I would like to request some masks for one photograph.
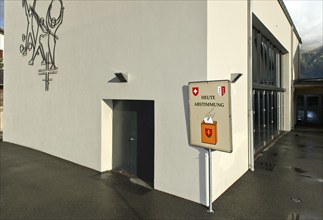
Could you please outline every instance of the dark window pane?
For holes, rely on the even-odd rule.
[[[276,49],[274,45],[260,32],[257,29],[253,28],[253,46],[252,57],[253,66],[252,64],[253,70],[253,83],[266,85],[280,87],[280,77],[281,73],[280,62],[280,51]]]

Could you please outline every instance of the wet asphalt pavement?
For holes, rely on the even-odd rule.
[[[314,130],[307,129],[293,131],[286,134],[260,155],[255,162],[255,172],[249,171],[243,176],[220,197],[213,204],[214,214],[207,213],[205,206],[155,190],[151,190],[131,182],[128,177],[112,173],[100,173],[46,154],[13,144],[0,142],[0,219],[286,219],[323,219],[323,130]]]

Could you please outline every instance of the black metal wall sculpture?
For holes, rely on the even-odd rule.
[[[55,55],[56,43],[58,39],[57,31],[63,21],[64,8],[62,0],[51,0],[45,18],[38,15],[36,8],[36,4],[38,0],[34,0],[32,5],[28,4],[27,0],[22,0],[22,5],[25,10],[26,17],[27,21],[27,26],[26,33],[22,34],[22,38],[23,44],[20,45],[20,52],[23,56],[27,55],[28,51],[32,52],[31,58],[28,63],[29,65],[33,65],[37,56],[40,55],[42,60],[40,65],[46,65],[46,69],[39,70],[39,75],[44,75],[45,79],[42,80],[45,81],[45,90],[48,91],[49,87],[49,83],[53,79],[49,78],[49,74],[56,74],[58,67],[56,66]],[[52,17],[54,2],[59,8],[59,13],[58,17]]]

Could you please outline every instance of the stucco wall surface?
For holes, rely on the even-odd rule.
[[[0,50],[3,50],[4,48],[4,35],[0,34]]]
[[[111,155],[104,155],[108,150],[101,148],[101,139],[109,139],[101,136],[101,123],[111,123],[112,119],[111,114],[101,118],[101,100],[126,99],[155,100],[155,188],[195,201],[205,203],[205,194],[200,192],[200,168],[199,160],[200,150],[189,146],[187,120],[187,91],[185,87],[189,81],[207,80],[206,21],[206,2],[186,1],[98,1],[94,3],[90,1],[64,1],[64,21],[57,31],[58,38],[56,46],[56,63],[58,67],[58,73],[51,76],[49,91],[45,92],[43,76],[38,75],[38,70],[42,69],[40,56],[36,57],[34,65],[28,65],[31,51],[24,58],[18,50],[27,25],[25,12],[20,1],[6,1],[6,33],[8,37],[6,43],[8,50],[6,62],[5,99],[4,140],[39,150],[71,161],[96,170],[103,171],[110,168],[106,161],[111,160]],[[127,72],[129,76],[129,83],[110,82],[116,72]],[[37,1],[36,10],[44,18],[50,1]]]
[[[233,153],[226,153],[217,151],[213,153],[213,187],[213,198],[217,198],[231,185],[248,170],[248,112],[247,81],[248,77],[247,66],[248,62],[247,58],[248,41],[247,30],[247,1],[209,1],[208,4],[208,66],[208,80],[226,79],[230,80],[232,73],[243,73],[242,77],[235,83],[231,83],[232,123],[232,131]]]

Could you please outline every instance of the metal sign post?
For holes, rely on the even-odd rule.
[[[209,207],[208,212],[210,213],[214,213],[214,211],[212,207],[212,150],[210,149],[208,149],[209,165],[208,164],[209,168]]]
[[[190,145],[201,147],[208,149],[208,155],[209,159],[208,164],[208,175],[209,179],[208,183],[209,191],[209,202],[208,213],[214,213],[212,206],[212,151],[216,150],[219,151],[230,153],[232,152],[232,136],[231,113],[231,82],[228,80],[219,80],[217,81],[191,82],[188,84],[189,90],[189,105],[190,127]],[[240,74],[235,74],[232,79],[236,79]]]

